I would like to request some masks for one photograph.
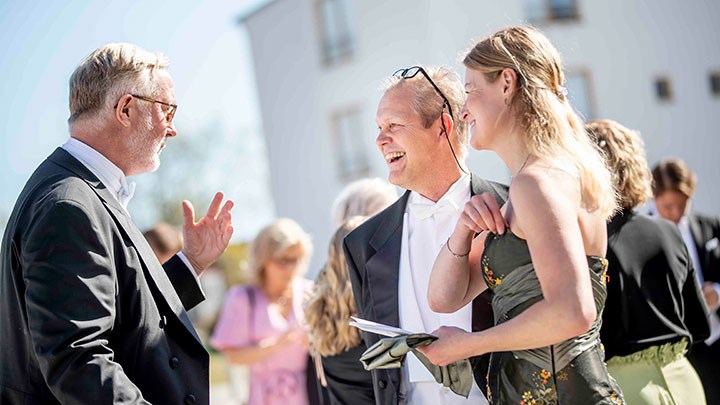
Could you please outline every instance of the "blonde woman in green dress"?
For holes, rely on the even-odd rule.
[[[467,101],[460,117],[470,124],[471,144],[475,149],[492,150],[504,161],[513,176],[508,201],[502,208],[483,195],[474,197],[467,203],[456,228],[437,258],[432,272],[428,297],[432,310],[451,313],[488,288],[494,291],[493,306],[496,326],[480,332],[471,333],[455,328],[443,327],[433,333],[440,339],[421,350],[433,363],[441,365],[472,356],[491,353],[487,397],[492,404],[554,403],[571,404],[623,403],[622,393],[605,368],[599,337],[600,320],[605,298],[606,242],[606,221],[617,208],[610,174],[599,152],[584,132],[583,125],[566,98],[564,73],[558,52],[542,33],[530,27],[512,27],[499,31],[476,44],[465,57]]]

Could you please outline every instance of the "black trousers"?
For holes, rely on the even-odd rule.
[[[720,405],[720,339],[710,346],[702,342],[692,345],[687,357],[690,362],[696,370],[702,382],[704,389],[708,405]]]

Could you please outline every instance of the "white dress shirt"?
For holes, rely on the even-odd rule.
[[[435,259],[454,229],[466,202],[471,198],[470,175],[465,175],[453,184],[445,194],[436,203],[415,192],[410,193],[403,220],[403,229],[399,273],[399,282],[398,295],[400,327],[409,331],[430,333],[442,326],[454,326],[471,332],[472,320],[472,304],[467,305],[461,309],[451,314],[437,313],[430,309],[427,297],[430,275]],[[465,399],[437,383],[433,377],[411,351],[407,356],[402,375],[406,404],[487,404],[485,398],[474,382],[469,398]]]
[[[88,145],[75,138],[70,137],[61,147],[79,161],[100,180],[121,205],[129,217],[127,206],[135,191],[135,182],[128,182],[124,172],[103,155]],[[193,267],[183,252],[178,252],[178,256],[198,280]]]
[[[128,214],[127,209],[127,205],[134,194],[135,188],[135,182],[128,182],[126,177],[121,169],[119,168],[103,155],[88,145],[77,139],[70,137],[61,147],[77,159],[100,180],[118,201]]]

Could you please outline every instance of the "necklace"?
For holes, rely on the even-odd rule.
[[[519,170],[516,172],[515,176],[516,176],[523,170],[529,160],[529,158],[531,155],[532,154],[528,154],[525,159]],[[515,177],[514,176],[510,176],[513,177]]]

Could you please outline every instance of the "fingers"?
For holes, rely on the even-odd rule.
[[[184,226],[194,225],[195,223],[194,216],[195,216],[194,212],[194,208],[192,204],[187,200],[183,200],[182,203],[183,212],[184,220]]]
[[[482,220],[482,218],[477,209],[473,206],[471,202],[467,202],[464,210],[461,216],[461,220],[465,226],[477,233],[487,230],[487,227]]]
[[[234,231],[232,224],[232,216],[231,211],[235,203],[231,200],[228,200],[224,205],[217,219],[220,229],[222,233],[221,237],[223,244],[228,244],[231,238]]]
[[[206,216],[210,218],[215,218],[219,215],[221,205],[224,195],[222,192],[217,192],[214,197],[208,209]]]
[[[234,232],[234,228],[231,226],[229,226],[224,229],[222,236],[222,241],[224,245],[228,245],[231,238]]]
[[[224,213],[227,212],[229,213],[232,209],[234,206],[234,202],[231,200],[227,200],[223,206],[222,210],[220,210]],[[220,194],[222,195],[222,193],[218,193]],[[222,196],[221,198],[222,201]]]
[[[480,197],[485,203],[485,207],[490,211],[481,212],[487,224],[492,223],[495,229],[494,232],[500,234],[505,233],[505,220],[501,212],[500,208],[495,199],[491,194],[486,192],[481,194]]]
[[[506,227],[506,223],[499,206],[492,195],[488,193],[474,196],[466,204],[461,219],[466,227],[478,233],[487,230],[497,234],[501,234],[505,232]]]

